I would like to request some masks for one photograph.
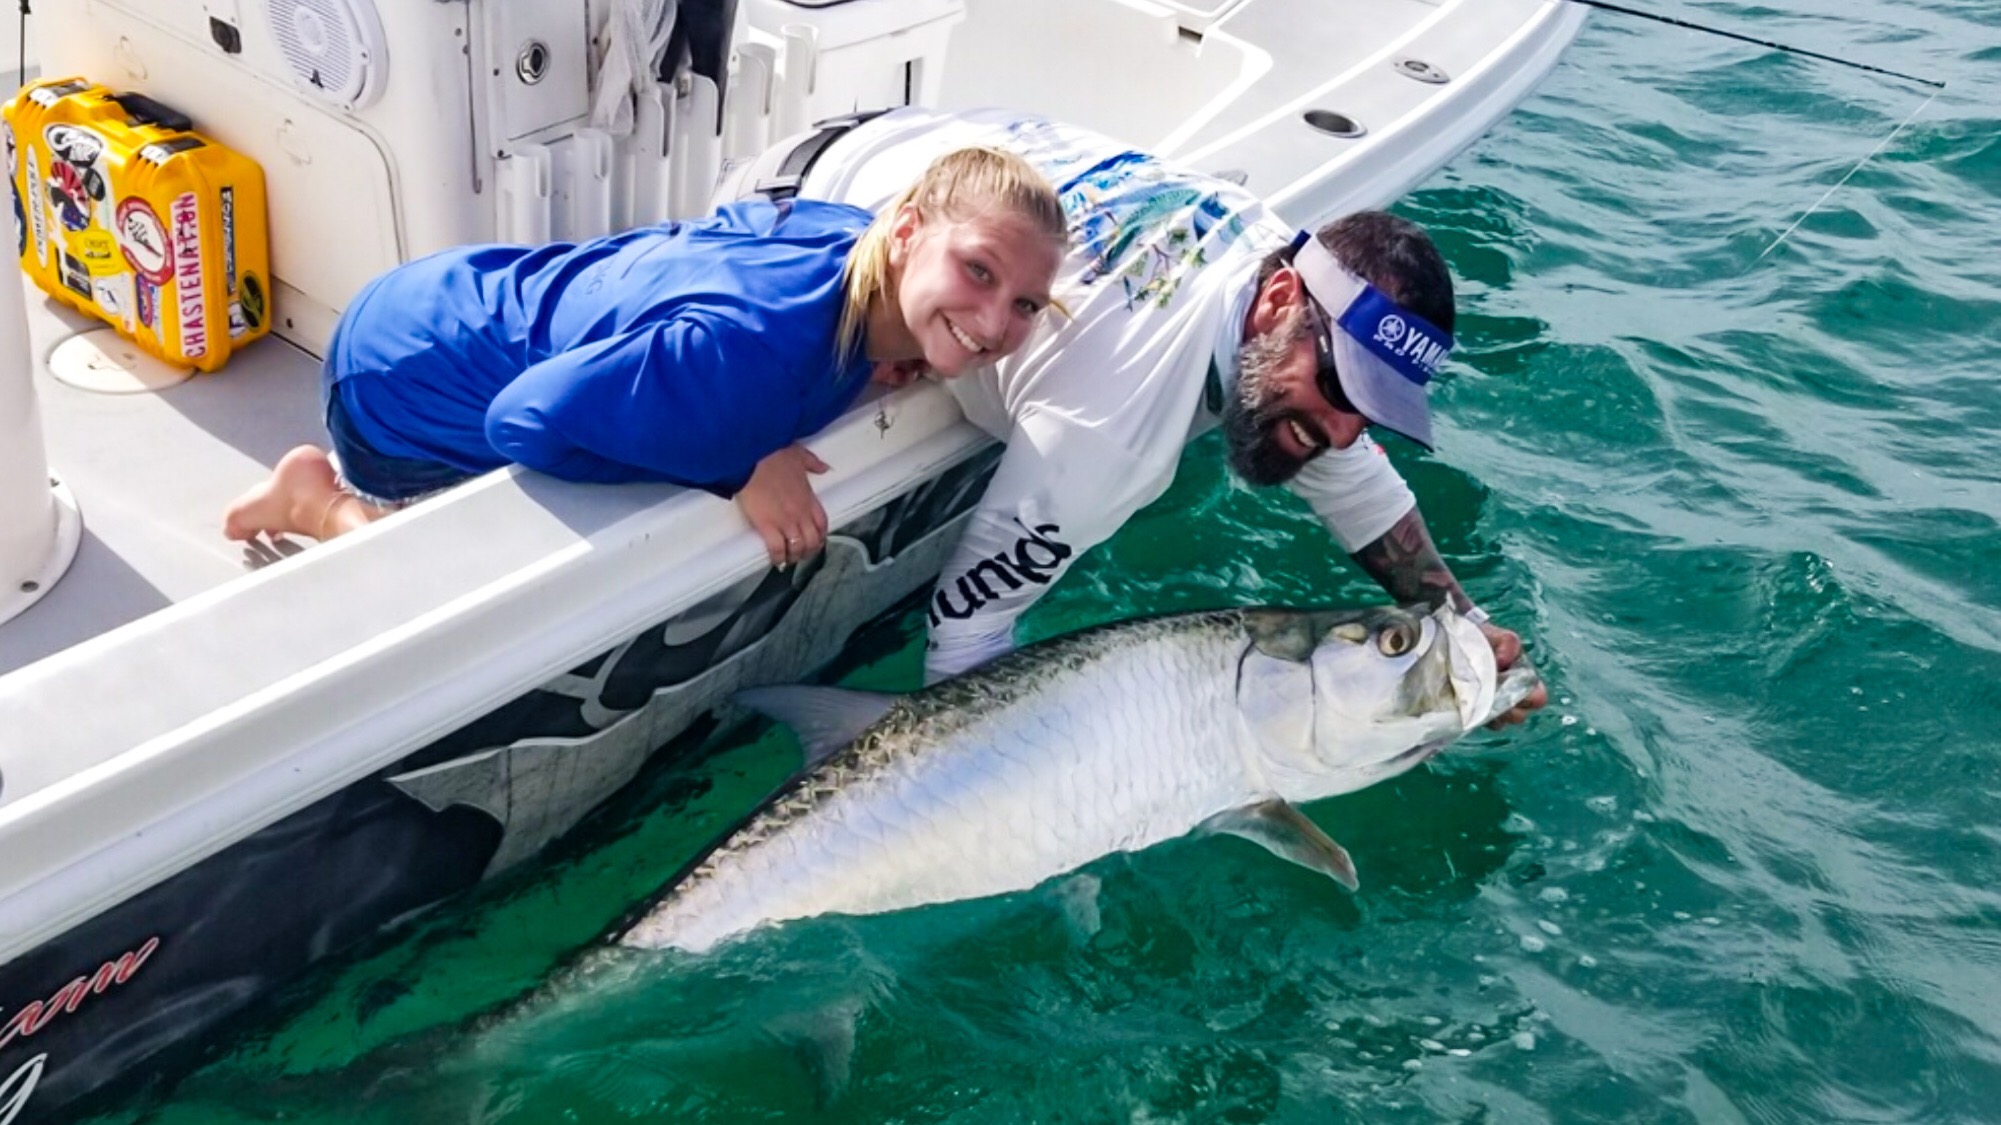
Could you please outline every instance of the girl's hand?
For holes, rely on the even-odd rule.
[[[794,444],[761,459],[747,484],[734,499],[753,530],[763,539],[772,562],[782,569],[809,557],[823,548],[828,528],[826,512],[813,491],[807,475],[827,472],[830,467],[803,445]]]

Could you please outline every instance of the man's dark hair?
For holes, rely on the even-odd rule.
[[[1431,324],[1448,333],[1453,331],[1456,312],[1450,269],[1422,226],[1383,211],[1364,211],[1345,216],[1320,228],[1315,237],[1343,266]],[[1281,267],[1290,264],[1296,252],[1289,244],[1267,255],[1256,278],[1259,288]]]

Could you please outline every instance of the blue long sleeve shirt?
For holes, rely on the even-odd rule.
[[[435,461],[475,474],[513,462],[565,479],[597,482],[668,481],[728,495],[743,486],[759,459],[833,421],[863,390],[871,365],[859,355],[835,356],[835,335],[844,300],[842,273],[848,255],[872,216],[860,208],[811,200],[775,205],[760,201],[734,204],[699,222],[664,224],[576,244],[459,247],[403,265],[372,282],[347,309],[330,348],[324,376],[369,444],[384,455]]]

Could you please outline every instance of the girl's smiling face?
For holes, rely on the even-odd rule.
[[[1024,219],[1006,212],[990,211],[962,220],[922,213],[914,204],[903,207],[890,230],[889,261],[891,288],[901,323],[871,343],[872,359],[920,359],[939,377],[951,377],[1011,354],[1022,346],[1037,317],[1050,301],[1050,290],[1065,250]]]

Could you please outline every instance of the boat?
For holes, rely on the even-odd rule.
[[[345,302],[372,276],[410,257],[468,241],[570,239],[703,211],[721,171],[825,116],[892,105],[1007,105],[1080,123],[1253,188],[1298,225],[1391,201],[1480,137],[1533,90],[1579,31],[1583,10],[1562,0],[469,0],[41,0],[29,25],[40,75],[77,76],[156,99],[264,169],[269,207],[272,331],[215,373],[186,378],[106,327],[0,275],[0,1122],[57,1120],[167,1074],[303,970],[536,855],[630,782],[661,749],[734,720],[727,697],[740,686],[797,679],[830,661],[856,630],[929,586],[998,454],[941,389],[924,383],[864,400],[814,442],[834,470],[817,481],[835,533],[810,565],[777,571],[729,503],[671,486],[575,486],[518,470],[497,471],[326,545],[245,548],[220,536],[220,512],[294,444],[319,441],[318,358]]]

